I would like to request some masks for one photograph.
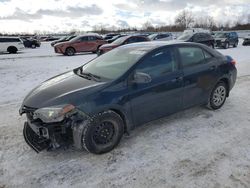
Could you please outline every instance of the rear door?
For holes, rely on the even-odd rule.
[[[97,37],[95,36],[88,36],[88,41],[86,43],[87,48],[86,51],[90,51],[93,52],[97,50],[98,43],[97,42]]]
[[[76,52],[82,52],[87,51],[88,47],[87,48],[88,36],[85,36],[81,37],[71,45],[75,48]]]
[[[133,84],[129,85],[129,95],[133,117],[135,124],[141,124],[180,110],[182,107],[182,96],[183,82],[182,78],[183,74],[181,70],[179,70],[176,55],[175,48],[166,48],[155,51],[150,54],[136,66],[134,72],[147,73],[152,79],[150,83]]]
[[[187,45],[183,45],[178,47],[179,55],[183,71],[184,76],[183,77],[184,90],[183,95],[183,108],[187,108],[194,105],[206,103],[210,94],[210,92],[217,80],[219,76],[218,65],[216,58],[212,56],[209,52],[198,46]]]

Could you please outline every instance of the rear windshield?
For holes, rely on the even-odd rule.
[[[126,36],[119,38],[113,42],[111,43],[114,44],[119,45],[123,43],[128,37]]]
[[[179,37],[178,36],[178,40],[189,40],[192,36],[192,34],[184,34]]]

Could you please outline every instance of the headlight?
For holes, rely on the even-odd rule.
[[[66,105],[62,105],[49,107],[41,108],[35,111],[33,117],[35,119],[39,119],[46,123],[60,122],[61,121],[65,118],[65,114],[66,114],[71,111],[75,109],[75,106],[71,105],[72,104],[68,104]]]

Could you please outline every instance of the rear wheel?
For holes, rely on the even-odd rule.
[[[12,46],[11,46],[9,47],[8,47],[7,51],[12,54],[13,54],[17,53],[18,49],[16,47]]]
[[[32,43],[31,48],[36,48],[36,46],[37,45],[33,44]]]
[[[99,114],[93,117],[93,121],[91,121],[85,125],[83,129],[82,138],[82,147],[84,148],[88,151],[92,153],[99,154],[105,153],[110,151],[115,147],[117,146],[121,139],[123,135],[124,131],[124,124],[122,118],[116,113],[112,111],[106,111],[104,112]]]
[[[66,49],[65,54],[69,56],[73,56],[75,53],[75,49],[71,47],[70,47]]]
[[[214,110],[218,109],[222,107],[226,100],[227,94],[228,90],[226,84],[223,82],[219,82],[214,88],[211,93],[207,107],[213,110]]]

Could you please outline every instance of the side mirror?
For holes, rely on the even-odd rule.
[[[148,74],[141,72],[136,72],[134,75],[132,82],[134,83],[141,84],[146,83],[150,83],[152,80],[151,76]]]

